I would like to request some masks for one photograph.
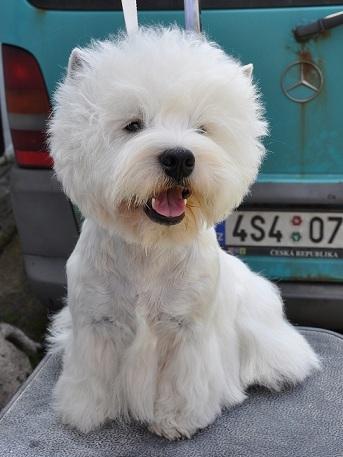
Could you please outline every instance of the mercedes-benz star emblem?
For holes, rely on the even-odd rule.
[[[321,91],[323,84],[323,74],[319,67],[311,61],[304,60],[300,61],[296,61],[288,66],[283,73],[281,79],[281,86],[284,93],[289,99],[297,103],[305,103],[310,101],[316,97]]]

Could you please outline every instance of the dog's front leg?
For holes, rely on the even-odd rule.
[[[115,344],[106,332],[97,325],[87,325],[74,332],[64,357],[63,370],[54,390],[54,401],[56,410],[63,422],[72,426],[83,432],[88,432],[99,426],[107,419],[119,415],[121,406],[118,402],[118,398],[115,394],[118,389],[117,374],[117,360]]]
[[[178,321],[179,331],[172,334],[169,329],[161,330],[163,336],[159,341],[160,355],[160,373],[158,381],[154,420],[149,428],[152,432],[172,440],[184,437],[190,438],[198,429],[203,428],[212,423],[221,410],[222,405],[230,403],[234,404],[243,401],[245,397],[239,386],[239,381],[230,383],[222,359],[219,339],[213,323],[208,325],[204,323],[189,323]]]
[[[108,286],[108,282],[93,269],[76,250],[69,259],[67,266],[68,288],[68,306],[64,311],[64,319],[56,319],[53,325],[52,333],[57,335],[62,333],[64,350],[63,369],[54,391],[55,408],[64,423],[71,425],[83,432],[87,432],[99,426],[107,419],[127,414],[125,400],[121,394],[119,374],[122,353],[132,338],[133,330],[118,309],[118,301]]]

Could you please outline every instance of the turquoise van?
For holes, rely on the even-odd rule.
[[[223,248],[241,257],[255,270],[278,282],[285,299],[288,316],[294,321],[343,331],[343,89],[343,7],[342,0],[203,0],[201,14],[202,30],[245,64],[252,62],[254,66],[254,77],[261,89],[272,134],[265,143],[269,152],[251,193],[236,213],[217,227],[218,238]],[[45,126],[51,107],[50,100],[57,83],[63,77],[69,54],[74,47],[86,45],[93,38],[103,38],[124,28],[120,0],[2,0],[0,7],[0,37],[4,75],[4,93],[16,160],[12,173],[12,194],[14,210],[22,245],[27,275],[38,295],[52,308],[58,307],[65,292],[65,263],[77,240],[80,226],[80,215],[63,194],[53,176],[51,160],[45,142]],[[139,0],[138,4],[140,24],[184,24],[183,2],[168,0]]]

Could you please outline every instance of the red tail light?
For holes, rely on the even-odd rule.
[[[2,49],[5,91],[9,123],[17,163],[21,166],[26,167],[31,167],[50,168],[52,165],[52,159],[48,152],[46,142],[46,131],[47,121],[50,111],[50,105],[47,91],[43,77],[38,63],[32,54],[21,48],[15,46],[3,44]]]

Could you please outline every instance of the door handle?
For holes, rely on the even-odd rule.
[[[343,25],[343,11],[338,12],[319,19],[316,21],[306,25],[301,25],[296,27],[293,31],[295,37],[297,41],[305,41],[328,30],[338,26]]]

